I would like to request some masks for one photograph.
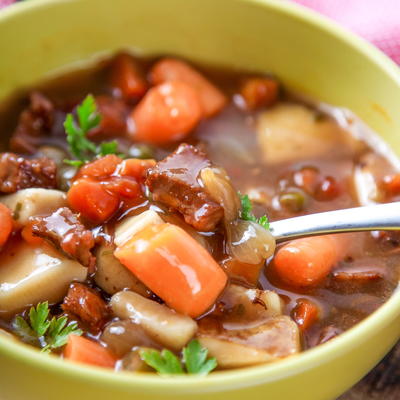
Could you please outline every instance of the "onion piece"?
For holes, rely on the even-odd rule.
[[[224,208],[224,217],[226,222],[231,222],[238,218],[241,205],[237,192],[233,186],[225,170],[221,168],[212,168],[208,167],[202,169],[200,175],[201,180],[205,188],[212,198]]]
[[[235,258],[244,263],[253,264],[257,264],[268,258],[274,253],[276,245],[275,240],[271,233],[257,223],[252,221],[237,220],[226,225],[226,228],[228,236],[228,242],[227,244],[229,253]]]

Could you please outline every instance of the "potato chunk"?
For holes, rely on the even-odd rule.
[[[37,188],[22,189],[13,194],[0,196],[0,201],[11,209],[14,215],[17,225],[22,226],[27,224],[29,217],[39,215],[50,214],[58,209],[67,205],[66,195],[64,192],[57,190]]]
[[[141,281],[135,277],[133,273],[120,263],[117,258],[113,254],[114,246],[101,245],[96,252],[97,267],[94,278],[97,285],[106,292],[112,295],[122,290],[127,288],[144,296],[148,297],[149,291]]]
[[[142,326],[149,336],[159,343],[174,350],[181,350],[197,331],[197,323],[189,317],[179,314],[170,309],[166,306],[145,298],[136,293],[130,291],[118,292],[113,296],[110,303],[113,313],[118,317],[122,319],[130,319]]]
[[[208,349],[210,357],[216,357],[219,368],[237,368],[269,362],[275,359],[267,352],[253,347],[252,347],[218,338],[205,336],[198,339],[202,346]]]
[[[265,161],[271,163],[289,162],[323,156],[331,151],[337,146],[346,144],[350,146],[357,146],[356,142],[349,134],[345,134],[344,132],[333,119],[327,118],[319,119],[313,110],[298,104],[287,103],[280,104],[262,113],[259,118],[257,127],[258,133],[258,140],[262,150]]]
[[[69,284],[73,281],[85,281],[87,274],[87,269],[77,262],[67,258],[49,246],[34,246],[19,242],[6,251],[2,256],[2,261],[0,265],[0,315],[7,316],[20,311],[29,306],[44,301],[48,301],[51,303],[59,302],[67,292]]]
[[[158,213],[152,210],[147,210],[140,214],[133,217],[129,217],[123,220],[116,228],[114,241],[117,246],[121,246],[122,245],[133,237],[134,235],[150,225],[159,224],[164,222],[158,214]]]

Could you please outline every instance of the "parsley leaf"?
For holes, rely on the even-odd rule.
[[[108,154],[116,154],[118,149],[118,144],[116,141],[104,142],[97,146],[87,138],[87,133],[98,126],[101,121],[101,114],[98,112],[94,97],[89,94],[77,108],[77,121],[72,114],[67,114],[64,124],[65,132],[66,130],[67,140],[71,154],[77,158],[77,160],[64,160],[65,163],[72,166],[78,167],[82,166],[84,162],[89,161],[96,156],[104,156]]]
[[[206,375],[217,367],[217,362],[215,358],[207,359],[208,351],[206,348],[202,347],[198,340],[192,340],[182,351],[182,361],[175,355],[170,351],[165,349],[160,352],[152,349],[141,350],[140,355],[143,360],[160,374],[182,374],[186,372],[190,374]],[[184,369],[181,362],[185,365],[185,369]]]
[[[48,320],[49,311],[48,306],[48,301],[43,303],[39,303],[36,307],[31,307],[29,314],[30,324],[33,330],[36,334],[39,337],[43,336],[51,324]]]
[[[79,336],[83,333],[78,327],[77,323],[73,322],[66,326],[67,322],[67,317],[64,316],[57,319],[53,317],[50,323],[48,331],[46,337],[46,341],[47,345],[43,349],[42,351],[46,351],[60,347],[64,346],[67,342],[69,334],[74,334]]]
[[[192,340],[183,350],[183,360],[186,366],[188,373],[193,374],[207,375],[211,371],[216,368],[217,364],[216,358],[211,358],[207,360],[208,349],[202,347],[198,340]]]
[[[239,193],[239,195],[241,202],[242,208],[240,214],[240,218],[244,220],[256,222],[264,228],[269,230],[269,221],[267,216],[265,215],[257,219],[252,212],[252,206],[251,201],[248,196],[247,194],[243,195]]]
[[[150,366],[155,369],[158,373],[163,374],[180,374],[184,373],[180,360],[170,351],[165,349],[160,352],[156,350],[151,349],[149,350],[142,350],[140,353],[141,358]]]
[[[42,351],[46,352],[65,345],[70,334],[82,335],[83,332],[79,329],[76,322],[73,322],[66,326],[67,322],[67,317],[63,316],[63,317],[49,319],[49,313],[48,302],[38,303],[36,307],[31,307],[29,314],[29,323],[21,316],[17,316],[14,320],[12,325],[17,334],[26,342],[33,344],[39,343],[42,348]]]

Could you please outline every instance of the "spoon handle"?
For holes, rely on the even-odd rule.
[[[277,242],[281,242],[303,237],[335,233],[362,231],[383,230],[400,230],[400,201],[391,203],[367,206],[326,212],[302,216],[276,221],[270,223],[270,229]]]

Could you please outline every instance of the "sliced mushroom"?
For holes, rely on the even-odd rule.
[[[0,196],[0,202],[9,207],[12,211],[17,225],[21,226],[25,225],[30,217],[39,215],[50,214],[58,209],[67,205],[66,194],[61,191],[50,189],[34,188],[20,190],[13,194]]]
[[[193,337],[197,330],[197,323],[189,317],[177,313],[167,307],[131,291],[124,291],[116,294],[111,299],[110,304],[114,315],[122,319],[130,319],[141,326],[149,335],[152,339],[166,347],[176,350],[181,350],[192,337]]]
[[[96,257],[97,267],[94,278],[97,285],[106,292],[112,295],[124,289],[129,289],[146,297],[148,296],[150,292],[140,280],[136,278],[134,274],[120,263],[113,254],[114,246],[108,245],[101,245],[96,252]]]
[[[157,348],[161,347],[151,339],[146,332],[143,327],[129,319],[125,320],[115,321],[106,326],[101,337],[101,339],[114,354],[120,357],[126,354],[135,347],[141,346]]]
[[[2,254],[2,264],[0,270],[0,315],[7,316],[20,311],[29,306],[45,301],[52,303],[60,302],[67,292],[69,286],[72,281],[85,281],[87,274],[87,269],[76,261],[67,258],[48,245],[38,246],[33,246],[26,243],[19,242]]]
[[[294,321],[288,316],[278,316],[270,318],[261,324],[249,328],[237,329],[222,329],[217,332],[209,331],[199,332],[199,339],[203,345],[209,349],[211,355],[217,358],[218,365],[231,368],[238,367],[266,362],[296,354],[300,351],[300,341],[298,328]]]

